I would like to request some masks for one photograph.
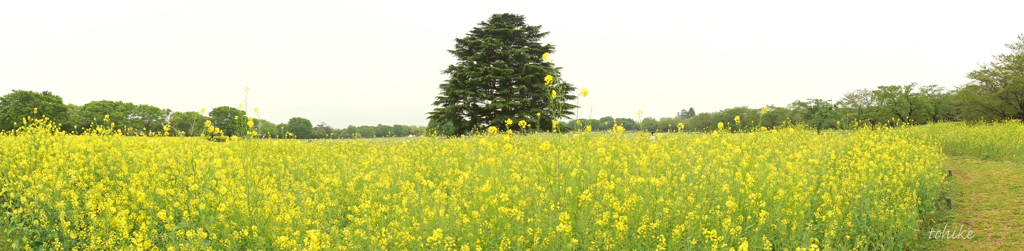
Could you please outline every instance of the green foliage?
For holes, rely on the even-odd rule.
[[[254,119],[254,129],[256,130],[257,136],[262,137],[276,138],[280,138],[279,130],[276,125],[266,120],[258,119]]]
[[[375,137],[376,135],[376,130],[374,127],[370,126],[359,126],[357,129],[357,136],[360,137],[366,138]]]
[[[246,112],[233,107],[225,106],[221,106],[213,109],[209,114],[210,120],[213,126],[221,129],[225,134],[225,136],[240,136],[245,135],[248,128],[246,124],[247,122]]]
[[[659,119],[655,131],[664,132],[674,131],[678,131],[678,124],[682,123],[685,120],[675,117],[665,117]]]
[[[642,119],[640,124],[638,124],[636,129],[643,131],[647,131],[652,132],[656,130],[658,125],[657,124],[657,120],[651,117],[647,117]]]
[[[430,132],[431,133],[439,135],[451,135],[455,134],[455,129],[451,123],[447,121],[439,121],[432,118],[429,119],[427,127]]]
[[[408,135],[410,134],[411,129],[409,126],[399,125],[397,124],[392,126],[392,134],[397,136]]]
[[[132,107],[131,111],[128,115],[127,121],[130,128],[142,129],[148,131],[162,131],[162,127],[166,124],[167,119],[171,111],[168,109],[162,109],[150,105],[140,104]]]
[[[741,107],[736,107],[723,110],[718,112],[712,113],[712,115],[710,123],[711,129],[717,129],[717,124],[722,123],[725,130],[736,132],[755,127],[757,121],[756,110],[743,106]],[[736,122],[736,117],[740,117],[740,122]]]
[[[807,125],[816,129],[819,134],[823,128],[829,128],[835,126],[839,118],[839,115],[836,109],[836,105],[831,102],[831,100],[811,99],[806,102],[800,101],[796,101],[792,104],[795,107],[794,112],[799,113]]]
[[[929,121],[931,122],[950,121],[955,120],[957,115],[960,114],[959,107],[955,106],[953,102],[953,93],[946,91],[945,88],[934,85],[928,85],[919,87],[919,92],[926,102],[932,106],[932,110]]]
[[[175,112],[170,115],[169,123],[172,129],[172,134],[182,136],[200,136],[205,130],[204,125],[205,121],[209,119],[198,112],[191,111],[189,112]]]
[[[353,125],[349,125],[346,129],[345,132],[347,135],[352,136],[356,135],[358,132],[358,131],[357,127]]]
[[[596,124],[596,128],[600,130],[608,130],[612,128],[613,128],[615,120],[614,118],[610,116],[606,116],[599,119],[599,123]]]
[[[433,105],[438,107],[429,113],[429,118],[438,130],[447,134],[464,134],[478,127],[494,126],[500,127],[506,119],[534,121],[541,121],[534,128],[550,129],[550,121],[568,117],[576,106],[567,102],[576,98],[571,93],[576,89],[570,84],[560,81],[559,68],[553,67],[553,63],[544,61],[541,55],[555,51],[553,45],[538,43],[549,32],[540,32],[540,26],[527,26],[524,16],[506,13],[494,15],[474,28],[463,38],[456,39],[455,49],[448,51],[459,60],[455,65],[451,65],[443,72],[451,77],[439,87],[441,91]],[[557,80],[551,88],[559,94],[552,100],[543,78],[551,74]]]
[[[981,66],[982,68],[971,72],[966,76],[973,81],[958,88],[953,102],[962,106],[961,111],[963,112],[959,117],[963,119],[978,119],[982,118],[997,119],[1009,118],[1016,119],[1024,119],[1024,33],[1018,36],[1019,41],[1005,45],[1012,51],[1008,54],[994,55],[995,61]]]
[[[689,118],[684,122],[685,126],[684,130],[689,131],[706,131],[713,130],[714,124],[713,126],[711,122],[713,117],[712,113],[701,113],[693,117]]]
[[[912,83],[908,85],[879,86],[877,90],[873,91],[874,97],[883,113],[887,112],[887,115],[905,124],[921,124],[926,122],[932,117],[933,107],[920,92],[914,92],[914,88],[918,83]]]
[[[287,136],[288,128],[288,124],[284,123],[280,123],[282,124],[277,124],[275,127],[276,130],[277,128],[277,134],[276,134],[278,138],[284,138]]]
[[[879,107],[873,91],[868,89],[858,89],[844,94],[843,98],[837,103],[838,111],[844,117],[844,121],[848,123],[868,124],[874,127],[877,123],[889,121],[890,117]]]
[[[391,126],[378,124],[375,128],[376,137],[385,137],[393,135],[392,132],[393,128]]]
[[[12,92],[0,98],[0,130],[12,130],[24,126],[23,119],[30,116],[34,118],[40,118],[44,116],[48,118],[52,121],[59,124],[67,121],[68,108],[63,102],[62,98],[47,91],[39,92],[20,90],[12,90]]]
[[[680,118],[678,119],[684,120],[688,119],[688,118],[696,116],[696,114],[693,108],[691,107],[687,110],[688,109],[684,109],[676,114],[675,118]]]
[[[791,109],[773,106],[767,106],[761,109],[753,109],[745,106],[730,108],[715,112],[709,113],[701,113],[691,117],[684,121],[672,120],[665,118],[661,121],[658,121],[659,129],[669,129],[663,126],[672,126],[671,130],[678,130],[675,128],[681,121],[685,126],[684,131],[692,132],[695,131],[707,131],[718,130],[718,123],[722,123],[723,129],[731,132],[750,131],[758,129],[762,127],[769,129],[784,125],[791,122]],[[738,116],[739,122],[735,121]]]
[[[323,139],[328,137],[328,135],[327,131],[326,131],[321,128],[314,128],[311,130],[313,130],[311,135],[310,138],[317,139]]]
[[[790,117],[792,110],[784,107],[767,106],[768,110],[764,114],[760,114],[758,121],[758,125],[767,129],[771,129],[788,124],[791,124],[791,117]]]
[[[600,127],[602,126],[600,121],[595,119],[577,119],[575,120],[571,120],[567,122],[565,126],[571,130],[584,130],[588,125],[591,126],[591,131],[597,131],[604,130]]]
[[[626,129],[630,130],[634,130],[638,127],[638,123],[634,120],[631,118],[618,118],[613,121],[614,124],[617,124]],[[611,125],[612,127],[615,125]]]
[[[94,101],[87,103],[75,112],[75,116],[82,116],[71,120],[79,122],[78,127],[83,128],[94,128],[97,126],[109,127],[113,124],[112,128],[128,132],[132,125],[128,123],[130,118],[134,118],[133,113],[135,109],[135,105],[131,103],[127,103],[120,101],[114,101],[103,100],[99,101]]]
[[[288,132],[292,133],[296,138],[301,139],[309,139],[312,135],[313,127],[311,122],[307,119],[299,117],[294,117],[289,120],[286,128]]]
[[[331,126],[327,125],[326,122],[322,122],[312,129],[312,131],[311,138],[320,139],[324,139],[329,138],[333,136],[332,134],[334,130]]]

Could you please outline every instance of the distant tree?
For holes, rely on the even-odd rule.
[[[678,118],[682,120],[685,120],[693,116],[695,116],[695,114],[692,114],[694,111],[692,107],[688,109],[690,110],[684,109],[682,110],[676,114],[675,118]]]
[[[82,106],[78,113],[81,118],[73,119],[82,122],[78,126],[81,128],[90,128],[95,129],[98,125],[106,128],[113,125],[113,129],[125,131],[129,130],[129,116],[135,111],[135,105],[131,103],[127,103],[120,101],[115,101],[101,100],[87,103]]]
[[[128,114],[126,120],[130,128],[134,128],[143,131],[162,132],[162,128],[167,122],[169,114],[166,114],[164,110],[150,105],[140,104],[131,106]]]
[[[254,119],[254,128],[256,132],[259,137],[279,138],[278,129],[276,125],[266,120],[258,119]]]
[[[293,137],[287,135],[288,131],[288,124],[284,123],[280,123],[282,124],[278,124],[274,127],[278,130],[276,136],[277,134],[277,138],[284,138]]]
[[[921,94],[913,91],[917,83],[912,83],[908,85],[879,86],[877,90],[873,91],[873,96],[882,110],[888,112],[888,116],[894,117],[897,121],[901,121],[906,124],[919,124],[927,122],[931,115],[933,108]]]
[[[322,122],[313,128],[312,138],[328,138],[334,129],[330,126],[325,123],[327,122]]]
[[[758,121],[759,126],[765,127],[768,129],[773,129],[779,126],[782,126],[790,121],[790,114],[791,110],[783,107],[768,106],[768,111],[763,114],[759,114]]]
[[[691,117],[684,121],[685,126],[684,130],[689,131],[707,131],[712,130],[714,125],[713,126],[711,122],[714,116],[710,113],[701,113],[697,115],[692,117]]]
[[[441,135],[451,135],[455,134],[455,129],[453,125],[449,122],[445,121],[441,121],[433,119],[430,119],[428,123],[428,133],[432,134]]]
[[[376,136],[376,128],[375,128],[371,126],[359,126],[357,129],[359,138],[360,137],[367,138],[371,138]]]
[[[296,138],[301,139],[309,139],[312,135],[313,127],[310,121],[307,119],[299,117],[292,117],[288,122],[287,128],[288,132],[294,134]]]
[[[326,131],[322,128],[313,128],[310,138],[317,139],[322,139],[327,138],[327,131]]]
[[[420,126],[411,126],[410,129],[410,133],[413,135],[422,135],[426,134],[426,127]]]
[[[796,107],[795,112],[801,113],[804,123],[816,129],[819,134],[823,128],[833,127],[836,120],[837,122],[839,115],[836,109],[836,105],[831,102],[831,100],[811,99],[806,102],[800,101],[796,101],[792,104]]]
[[[953,102],[953,93],[946,91],[946,89],[933,84],[934,85],[927,85],[919,87],[919,94],[933,107],[929,120],[932,122],[947,121],[955,120],[956,116],[960,114],[959,108],[955,106]]]
[[[335,139],[347,138],[351,137],[345,132],[348,131],[344,128],[333,128],[333,130],[331,132],[330,138]]]
[[[631,118],[618,118],[614,120],[614,124],[615,123],[627,130],[636,130],[638,127],[638,123],[634,120]]]
[[[84,120],[82,116],[82,106],[71,104],[67,104],[67,119],[62,126],[62,130],[66,132],[73,133],[79,133],[83,132],[85,128],[78,127],[83,124]]]
[[[350,137],[351,137],[357,134],[358,132],[357,127],[353,125],[349,125],[346,129],[345,133]]]
[[[657,120],[651,117],[646,117],[641,120],[641,123],[637,124],[636,130],[637,129],[641,131],[648,131],[652,132],[656,130],[657,128]]]
[[[855,122],[861,124],[869,124],[873,126],[877,123],[886,121],[890,118],[881,109],[878,105],[880,103],[875,99],[875,95],[872,90],[864,89],[858,89],[844,94],[843,98],[837,103],[838,113],[847,119],[848,122]]]
[[[379,124],[375,127],[376,131],[376,136],[379,137],[383,137],[392,136],[394,135],[392,126]]]
[[[960,87],[956,91],[955,104],[961,106],[961,118],[968,119],[988,118],[993,119],[1002,119],[1006,118],[1019,119],[1024,119],[1024,33],[1017,37],[1018,41],[1014,43],[1005,45],[1012,51],[1007,54],[1002,54],[994,56],[995,61],[982,65],[980,69],[968,73],[967,77],[973,81]]]
[[[456,39],[455,49],[448,51],[457,58],[457,63],[450,66],[443,72],[451,77],[439,87],[441,91],[433,105],[438,107],[429,113],[429,118],[442,132],[450,124],[451,134],[464,134],[482,126],[500,126],[506,119],[519,120],[530,119],[541,122],[533,128],[550,129],[550,121],[569,117],[576,106],[567,102],[577,98],[572,94],[576,88],[561,80],[559,68],[541,58],[543,54],[554,52],[554,46],[538,42],[549,33],[540,31],[540,26],[527,26],[524,16],[506,13],[493,15],[486,21],[480,23],[463,38]],[[553,84],[550,88],[544,84],[546,75],[553,75]],[[556,99],[551,99],[551,91],[557,92]]]
[[[756,125],[758,116],[757,115],[757,111],[745,106],[729,108],[718,112],[712,113],[712,118],[710,122],[712,129],[717,129],[717,124],[722,123],[725,130],[736,132],[751,129]],[[740,121],[736,122],[736,117],[740,117]]]
[[[673,131],[677,131],[678,129],[678,124],[682,123],[684,120],[677,117],[667,117],[659,119],[658,124],[657,131],[666,132]]]
[[[616,119],[610,116],[606,116],[599,119],[599,122],[596,127],[601,130],[607,130],[611,129],[614,123],[615,120]]]
[[[189,112],[175,112],[170,115],[169,123],[172,130],[171,129],[173,135],[188,136],[199,136],[205,131],[204,124],[208,119],[198,112],[191,111]]]
[[[61,97],[53,94],[48,91],[38,92],[19,90],[12,90],[12,92],[0,98],[0,130],[12,130],[24,126],[23,119],[30,116],[34,118],[41,118],[45,116],[55,123],[61,124],[66,123],[68,114],[68,108],[63,102]]]
[[[601,122],[595,119],[577,119],[575,120],[571,120],[566,122],[566,126],[571,130],[584,130],[587,126],[591,126],[592,131],[600,130],[600,126]]]
[[[247,122],[246,112],[230,106],[221,106],[213,109],[209,114],[210,120],[213,126],[219,128],[224,132],[225,136],[238,136],[245,135],[248,128],[246,124]]]
[[[400,125],[397,124],[392,126],[393,134],[399,136],[405,136],[410,134],[410,126]]]

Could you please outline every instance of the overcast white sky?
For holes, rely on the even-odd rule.
[[[94,100],[118,100],[181,111],[195,111],[244,102],[243,87],[250,86],[249,105],[260,108],[262,117],[278,124],[297,116],[334,126],[392,124],[424,125],[439,85],[448,77],[440,72],[456,60],[445,51],[453,48],[454,41],[494,13],[524,14],[528,23],[551,33],[543,42],[557,46],[554,56],[565,80],[592,93],[579,104],[594,108],[593,116],[633,117],[639,108],[645,116],[670,117],[683,108],[693,107],[700,113],[738,106],[785,105],[797,99],[818,98],[834,100],[855,89],[915,82],[952,88],[968,81],[963,75],[1008,49],[1003,46],[1024,32],[1024,1],[918,1],[914,2],[862,1],[843,3],[836,1],[705,1],[687,2],[565,1],[273,1],[1,1],[0,6],[0,96],[14,89],[55,92],[68,103],[81,105]]]

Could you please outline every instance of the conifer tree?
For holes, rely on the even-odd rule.
[[[480,23],[463,38],[456,39],[455,49],[447,51],[458,59],[457,63],[450,66],[443,72],[451,77],[439,86],[440,92],[433,104],[436,108],[429,115],[430,123],[451,125],[451,134],[464,134],[476,128],[491,126],[506,128],[505,120],[519,121],[524,120],[531,124],[531,128],[550,129],[552,119],[569,118],[576,106],[568,102],[577,98],[572,94],[576,88],[560,79],[560,67],[555,67],[553,62],[544,60],[544,54],[554,52],[555,46],[538,42],[549,33],[541,31],[541,26],[526,25],[524,16],[506,13],[492,15],[488,20]],[[552,86],[545,86],[546,75],[552,75],[554,79]],[[519,129],[518,123],[513,123],[510,129]],[[556,98],[551,98],[551,90],[557,92]]]

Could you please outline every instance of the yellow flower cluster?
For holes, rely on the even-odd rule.
[[[921,220],[934,210],[943,176],[941,145],[919,135],[941,128],[867,130],[822,134],[792,128],[740,134],[664,134],[655,141],[629,133],[577,133],[562,135],[486,135],[455,139],[425,138],[344,141],[309,143],[295,140],[243,140],[218,143],[197,138],[120,136],[115,134],[64,135],[53,126],[40,125],[0,135],[0,210],[0,226],[6,227],[15,249],[133,250],[138,249],[185,250],[377,249],[396,250],[556,250],[579,249],[622,250],[676,250],[680,249],[753,250],[871,249],[916,243]],[[1001,130],[1020,130],[1019,123]]]

